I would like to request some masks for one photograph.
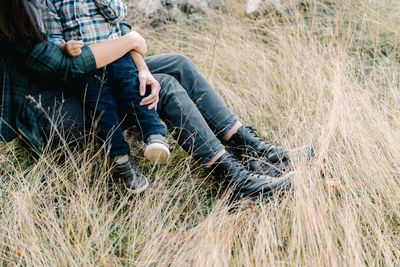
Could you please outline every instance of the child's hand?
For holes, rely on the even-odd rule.
[[[82,51],[81,50],[82,46],[83,48],[83,41],[69,40],[64,46],[62,50],[63,50],[63,54],[64,53],[71,57],[75,57],[80,55]]]

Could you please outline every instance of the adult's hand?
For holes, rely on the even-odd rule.
[[[150,110],[154,108],[157,108],[157,105],[159,101],[159,92],[161,89],[161,87],[159,83],[153,76],[149,70],[142,70],[140,71],[139,72],[139,83],[140,81],[139,91],[141,96],[144,96],[146,92],[146,87],[150,87],[151,94],[143,99],[140,103],[140,105],[148,105],[148,110]]]

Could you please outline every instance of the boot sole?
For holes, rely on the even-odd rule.
[[[150,160],[153,164],[166,164],[169,158],[170,154],[170,152],[166,146],[161,144],[155,143],[154,143],[147,146],[144,154],[146,158]]]
[[[126,186],[125,187],[127,190],[128,191],[133,194],[139,194],[146,190],[148,188],[149,184],[149,183],[146,179],[146,183],[141,187],[136,189],[131,189]]]

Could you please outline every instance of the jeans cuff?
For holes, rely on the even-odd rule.
[[[220,142],[219,144],[215,146],[209,147],[208,155],[206,156],[202,156],[196,157],[198,161],[203,167],[208,165],[218,154],[219,153],[225,149],[225,148]]]
[[[152,135],[156,135],[158,134],[163,136],[166,137],[166,128],[163,126],[158,128],[153,128],[152,130],[147,133],[142,135],[143,141],[146,142],[149,136],[150,137]]]
[[[114,151],[115,150],[110,150],[108,156],[108,157],[112,159],[118,156],[120,156],[130,154],[130,152],[129,147],[124,147],[119,149],[118,149]]]
[[[223,140],[223,139],[226,135],[234,126],[239,120],[233,115],[232,116],[225,124],[226,125],[221,131],[220,129],[216,135],[218,139]]]

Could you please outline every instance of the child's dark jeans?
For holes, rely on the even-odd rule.
[[[137,124],[142,133],[142,137],[145,141],[151,135],[158,134],[166,136],[166,128],[160,121],[159,117],[155,109],[148,110],[146,106],[140,106],[139,103],[146,96],[140,96],[138,74],[136,67],[128,53],[126,55],[104,68],[99,69],[92,72],[86,77],[87,89],[85,100],[85,106],[96,126],[98,136],[102,142],[106,144],[106,149],[109,149],[109,157],[112,158],[121,155],[129,154],[129,146],[126,142],[121,127],[120,115],[124,114],[123,120],[127,120],[131,123]]]

